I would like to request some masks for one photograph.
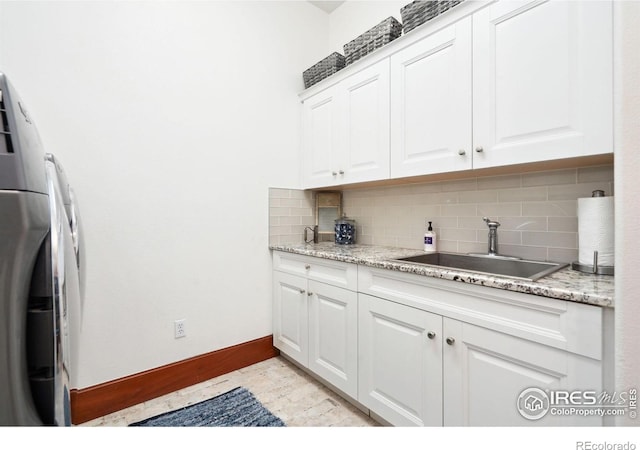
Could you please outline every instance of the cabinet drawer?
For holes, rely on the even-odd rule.
[[[381,269],[360,266],[358,276],[359,282],[358,291],[448,317],[595,359],[601,361],[603,353],[603,315],[602,308],[578,303],[450,281]]]
[[[304,276],[310,280],[314,280],[355,291],[357,288],[357,266],[353,264],[342,262],[284,252],[273,251],[273,269],[279,271],[292,274]]]

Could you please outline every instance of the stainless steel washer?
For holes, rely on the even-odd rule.
[[[0,73],[0,377],[0,425],[71,425],[70,392],[70,376],[74,376],[78,363],[78,338],[82,313],[84,255],[78,214],[73,195],[62,167],[53,155],[45,153],[36,128],[23,103],[5,75]]]

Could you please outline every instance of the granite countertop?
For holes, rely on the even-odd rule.
[[[338,245],[332,242],[324,242],[316,244],[291,244],[271,245],[270,249],[391,270],[473,284],[552,298],[614,308],[614,276],[586,274],[567,268],[558,271],[537,281],[530,281],[445,268],[393,261],[393,259],[422,254],[420,250],[368,245]]]

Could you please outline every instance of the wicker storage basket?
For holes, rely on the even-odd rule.
[[[439,5],[437,0],[418,0],[404,6],[400,10],[402,20],[405,34],[422,24],[428,21],[439,14]]]
[[[440,0],[438,1],[439,7],[439,14],[441,14],[451,8],[452,8],[462,2],[464,0]]]
[[[462,2],[464,0],[418,0],[404,6],[400,10],[401,16],[403,23],[404,32],[405,34],[442,13]]]
[[[303,76],[305,87],[306,89],[325,78],[337,72],[345,67],[345,57],[337,52],[335,52],[330,55],[303,72]]]
[[[377,25],[343,46],[345,54],[346,64],[348,65],[397,38],[402,34],[402,25],[394,17],[389,17]]]

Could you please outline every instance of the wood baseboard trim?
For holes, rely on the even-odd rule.
[[[273,345],[273,335],[261,338],[205,354],[91,387],[71,390],[72,423],[77,425],[175,391],[242,368],[279,355],[279,351]]]

